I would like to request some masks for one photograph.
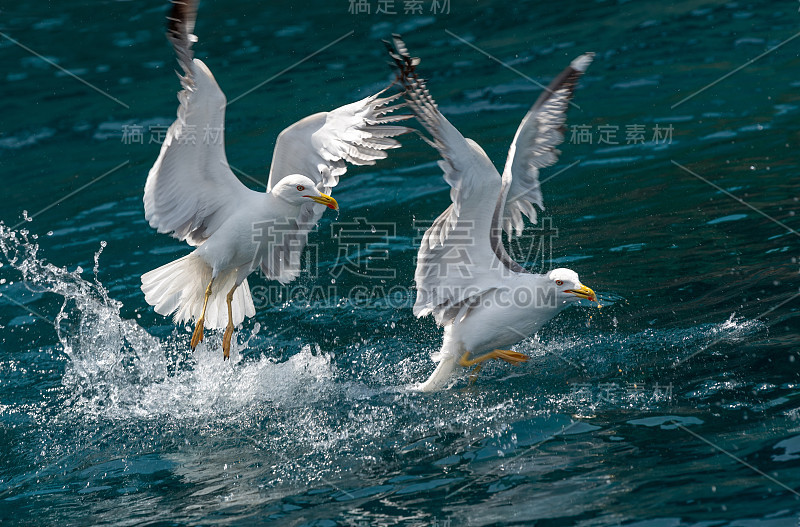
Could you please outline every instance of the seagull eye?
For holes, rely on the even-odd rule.
[[[302,185],[297,185],[297,187],[296,187],[298,191],[304,191],[305,189],[306,188]]]
[[[561,286],[563,285],[563,281],[561,280],[556,280],[555,282],[557,286]]]

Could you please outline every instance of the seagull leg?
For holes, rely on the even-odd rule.
[[[206,288],[203,308],[201,314],[196,323],[196,325],[191,338],[190,345],[193,352],[203,339],[204,323],[204,318],[208,302],[212,292],[212,286],[214,279],[213,277]]]
[[[497,349],[492,351],[477,358],[470,358],[470,352],[466,352],[459,360],[459,364],[465,367],[476,366],[470,374],[470,384],[474,383],[482,367],[484,362],[493,359],[499,359],[509,363],[515,365],[528,361],[529,357],[523,354],[509,350],[501,350]]]
[[[223,360],[229,359],[231,342],[234,329],[232,318],[232,302],[233,296],[238,284],[235,284],[228,293],[226,297],[228,316],[228,324],[227,324],[223,339]]]

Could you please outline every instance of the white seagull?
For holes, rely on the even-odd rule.
[[[147,178],[144,193],[145,216],[151,227],[196,247],[190,254],[141,276],[146,301],[161,315],[174,314],[174,322],[197,321],[191,340],[192,350],[203,340],[204,327],[224,329],[223,354],[227,360],[234,327],[256,314],[246,277],[259,266],[267,277],[287,284],[300,274],[300,256],[310,233],[327,207],[338,210],[338,202],[328,195],[346,169],[346,162],[356,165],[370,165],[387,156],[385,150],[401,146],[393,137],[409,131],[406,127],[389,124],[409,117],[387,115],[406,104],[393,104],[402,94],[379,99],[382,92],[332,111],[313,114],[284,129],[276,141],[266,193],[252,191],[242,184],[228,167],[223,134],[226,99],[206,64],[193,57],[194,30],[198,1],[173,2],[167,33],[183,72],[177,118],[168,131],[158,157]]]
[[[575,59],[544,91],[522,121],[511,144],[502,177],[478,143],[462,135],[439,111],[424,82],[414,71],[420,59],[411,58],[402,40],[395,34],[394,46],[387,44],[405,86],[405,98],[417,119],[433,138],[429,143],[437,149],[442,158],[439,164],[450,187],[451,204],[425,233],[419,250],[415,278],[417,294],[413,312],[418,318],[432,313],[438,325],[445,327],[441,350],[432,357],[439,364],[428,379],[416,387],[422,391],[434,391],[446,387],[456,366],[474,367],[472,381],[485,360],[500,359],[515,365],[528,360],[528,356],[506,349],[532,334],[563,309],[578,299],[596,300],[595,292],[582,284],[574,270],[559,268],[542,275],[528,272],[508,255],[501,240],[503,229],[509,237],[522,234],[525,225],[523,214],[535,223],[537,215],[534,204],[543,210],[542,197],[538,177],[539,169],[554,164],[560,152],[556,148],[564,139],[565,114],[578,80],[592,61],[593,53],[587,53]]]

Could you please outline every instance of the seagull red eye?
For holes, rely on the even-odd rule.
[[[306,188],[302,185],[297,185],[297,187],[296,187],[298,191],[304,191],[305,189]]]
[[[557,286],[559,286],[563,285],[563,281],[561,280],[556,280],[555,282]]]

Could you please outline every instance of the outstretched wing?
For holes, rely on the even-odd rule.
[[[442,158],[439,164],[450,187],[451,204],[426,231],[419,249],[415,278],[417,295],[413,313],[419,317],[432,313],[441,326],[462,320],[480,297],[497,287],[504,273],[509,273],[509,260],[496,235],[492,232],[493,216],[501,191],[501,177],[487,156],[477,143],[464,137],[439,111],[424,82],[414,71],[420,60],[410,57],[402,40],[395,35],[393,45],[387,44],[405,88],[405,97],[416,118],[432,137],[428,142],[438,151]]]
[[[301,174],[313,180],[320,192],[327,194],[337,185],[340,176],[346,172],[348,163],[355,165],[374,165],[376,161],[387,157],[387,150],[401,147],[400,143],[394,137],[409,132],[409,128],[394,123],[409,119],[411,115],[391,114],[406,105],[401,101],[402,93],[381,98],[391,86],[376,94],[328,112],[317,113],[304,118],[282,131],[276,141],[267,189],[269,193],[281,179],[291,174]],[[324,205],[309,203],[302,206],[300,214],[293,226],[283,237],[283,241],[261,265],[265,274],[284,283],[293,280],[300,273],[300,256],[307,242],[309,232],[314,228],[326,209]]]
[[[282,131],[276,141],[267,190],[269,191],[284,177],[291,174],[299,174],[312,178],[321,192],[328,193],[338,182],[339,177],[347,171],[347,163],[354,165],[374,165],[376,160],[387,158],[386,150],[402,146],[394,137],[410,131],[408,127],[391,124],[411,118],[411,115],[390,115],[405,104],[395,104],[402,96],[402,92],[388,97],[380,98],[389,88],[376,94],[328,112],[320,112],[304,118]]]
[[[400,142],[393,138],[411,130],[407,127],[393,124],[410,118],[410,115],[390,115],[405,104],[394,104],[402,97],[402,93],[380,98],[391,86],[378,93],[356,102],[341,107],[329,112],[320,112],[304,118],[283,130],[278,137],[274,151],[267,189],[268,193],[283,177],[292,174],[301,174],[313,180],[320,192],[327,194],[338,184],[339,177],[347,171],[347,163],[354,165],[374,165],[377,160],[387,158],[387,150],[401,147]],[[317,223],[325,209],[324,205],[310,203],[304,206],[298,221],[299,225],[309,231]]]
[[[291,174],[301,174],[313,180],[320,192],[327,194],[338,184],[339,177],[347,171],[347,163],[354,165],[374,165],[376,161],[387,157],[387,150],[401,147],[400,142],[393,138],[411,130],[407,127],[393,124],[410,118],[410,115],[391,115],[398,109],[404,107],[405,103],[395,104],[402,97],[401,93],[386,97],[381,97],[391,86],[376,94],[328,112],[317,113],[304,118],[282,131],[277,140],[273,156],[267,191],[271,191],[281,179]],[[295,226],[285,237],[285,242],[275,250],[272,258],[262,263],[262,269],[268,277],[273,277],[283,282],[294,279],[299,273],[300,256],[307,242],[309,232],[315,227],[326,209],[324,205],[309,203],[303,205]]]
[[[573,60],[571,64],[557,76],[540,96],[522,121],[511,144],[503,174],[504,209],[502,213],[502,226],[508,235],[521,235],[524,229],[524,214],[535,224],[537,215],[534,205],[544,209],[538,176],[540,168],[550,166],[557,161],[560,152],[556,147],[564,141],[564,125],[568,107],[579,79],[593,59],[594,53],[586,53]]]
[[[184,75],[179,77],[183,88],[178,95],[180,103],[175,122],[169,127],[158,158],[148,174],[144,195],[145,216],[151,226],[162,233],[167,233],[194,246],[200,245],[219,228],[230,212],[253,193],[238,180],[228,167],[224,146],[225,97],[207,66],[198,59],[193,59],[192,45],[197,39],[193,33],[197,11],[197,1],[186,0],[181,2],[175,1],[170,13],[167,36],[173,46]]]

